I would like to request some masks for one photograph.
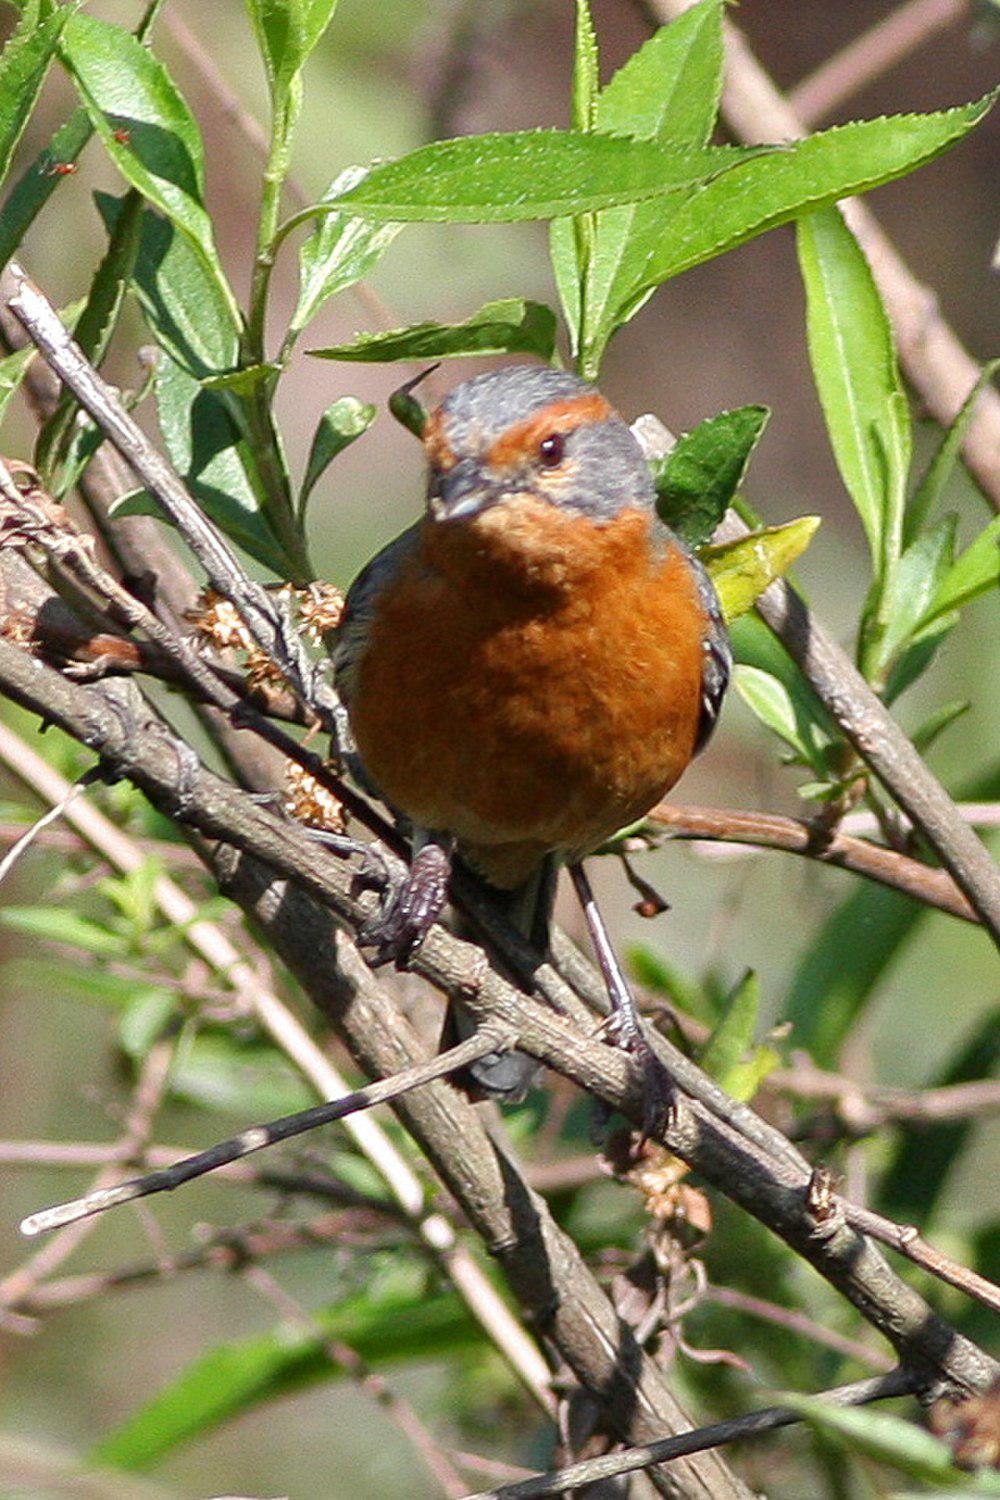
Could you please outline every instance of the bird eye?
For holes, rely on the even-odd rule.
[[[565,441],[562,434],[555,433],[547,436],[541,440],[538,451],[540,461],[544,467],[555,467],[561,463],[564,455]]]

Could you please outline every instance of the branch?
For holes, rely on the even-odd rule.
[[[645,1469],[652,1465],[767,1432],[801,1421],[801,1414],[787,1407],[775,1406],[694,1430],[688,1433],[585,1461],[523,1481],[467,1496],[464,1500],[535,1500],[547,1496],[558,1496],[586,1485]],[[916,1387],[913,1376],[902,1368],[889,1374],[819,1393],[817,1399],[840,1406],[854,1406],[911,1393]]]
[[[337,977],[337,1003],[325,1007],[367,1070],[386,1076],[413,1064],[413,1058],[387,1046],[376,1062],[369,1038],[372,1030],[399,1034],[400,1018],[347,947],[334,938],[328,919],[303,893],[309,892],[353,929],[365,920],[371,903],[353,893],[351,869],[202,767],[184,769],[182,796],[178,793],[179,761],[170,736],[129,712],[127,683],[87,687],[70,683],[0,641],[0,679],[11,697],[86,741],[120,773],[130,776],[168,816],[261,860],[298,886],[276,895],[273,875],[240,873],[245,862],[234,854],[222,872],[226,886],[272,934],[276,944],[318,1002],[345,965],[352,965],[350,994],[364,988],[370,1007],[364,1023],[347,1030],[343,1009],[344,977]],[[905,1362],[924,1372],[925,1382],[975,1389],[993,1377],[994,1363],[935,1316],[923,1299],[896,1276],[874,1246],[856,1233],[844,1215],[821,1223],[809,1200],[810,1175],[788,1143],[779,1157],[754,1144],[697,1098],[683,1093],[664,1139],[669,1148],[783,1238],[833,1283],[895,1346]],[[517,1032],[520,1046],[641,1124],[642,1106],[626,1058],[511,986],[476,949],[437,928],[428,935],[414,960],[413,969],[462,1003],[479,1022],[497,1021]],[[489,1243],[497,1243],[497,1223],[485,1206],[480,1182],[472,1195],[466,1175],[468,1132],[480,1126],[471,1109],[468,1126],[450,1125],[445,1144],[436,1138],[433,1156],[452,1191]],[[497,1254],[517,1260],[525,1244],[506,1219]],[[414,1107],[406,1116],[427,1148],[427,1132]],[[528,1268],[533,1296],[538,1296],[538,1247]],[[493,1190],[502,1206],[511,1185],[503,1186],[507,1163]],[[463,1161],[455,1161],[455,1142],[461,1140]],[[559,1256],[577,1252],[559,1244]],[[545,1208],[533,1199],[533,1215]]]
[[[237,1135],[172,1165],[107,1188],[95,1189],[82,1197],[27,1216],[19,1226],[23,1235],[32,1236],[52,1231],[121,1204],[161,1192],[174,1190],[182,1184],[277,1143],[399,1097],[413,1089],[453,1073],[491,1052],[510,1049],[517,1037],[513,1031],[485,1025],[465,1041],[429,1060],[344,1096],[261,1125],[249,1127]]]
[[[702,840],[750,845],[785,851],[843,868],[893,888],[937,908],[973,923],[980,919],[955,882],[946,872],[900,853],[838,831],[827,832],[806,821],[770,813],[660,804],[647,815],[649,821],[665,831],[667,839]]]

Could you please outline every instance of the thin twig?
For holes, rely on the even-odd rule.
[[[164,1191],[172,1191],[182,1184],[271,1145],[396,1098],[435,1079],[445,1077],[490,1052],[514,1045],[515,1032],[484,1026],[465,1041],[424,1063],[336,1099],[252,1128],[177,1163],[108,1188],[93,1190],[82,1197],[30,1215],[19,1225],[22,1233],[29,1236],[46,1233],[121,1204]]]
[[[810,128],[829,116],[853,95],[896,66],[911,53],[929,42],[936,34],[971,14],[970,0],[907,0],[822,63],[788,93],[788,104],[802,123]]]
[[[466,1496],[464,1500],[537,1500],[541,1497],[556,1496],[583,1486],[648,1468],[652,1465],[775,1430],[802,1420],[801,1414],[787,1407],[775,1406],[700,1428],[688,1433],[585,1461],[520,1482]],[[839,1406],[853,1406],[907,1394],[917,1388],[913,1375],[899,1367],[889,1374],[820,1392],[816,1398]]]
[[[811,1344],[819,1344],[858,1362],[885,1373],[895,1366],[892,1358],[880,1350],[871,1349],[856,1340],[824,1327],[808,1316],[798,1311],[730,1287],[709,1284],[704,1291],[702,1300],[732,1309],[799,1334]]]
[[[663,830],[670,839],[717,841],[785,851],[841,867],[903,892],[919,900],[968,921],[977,922],[976,912],[948,873],[907,856],[840,831],[825,833],[806,821],[785,816],[746,810],[704,808],[661,803],[650,811],[647,820]]]

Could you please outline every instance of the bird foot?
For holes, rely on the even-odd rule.
[[[373,948],[372,966],[377,967],[392,962],[404,967],[440,915],[447,901],[451,863],[449,851],[439,843],[428,842],[414,855],[410,868],[402,878],[382,860],[378,880],[373,869],[359,871],[358,882],[361,886],[379,884],[385,892],[380,910],[359,932],[360,946]]]
[[[638,1145],[639,1149],[647,1139],[660,1139],[670,1122],[676,1103],[676,1091],[674,1081],[666,1067],[650,1046],[636,1020],[628,1012],[620,1011],[611,1017],[605,1029],[605,1035],[610,1044],[619,1048],[628,1055],[630,1067],[643,1105],[642,1132]]]

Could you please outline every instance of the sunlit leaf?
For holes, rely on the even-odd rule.
[[[931,608],[931,603],[942,587],[952,568],[957,518],[953,513],[921,535],[907,548],[887,582],[881,607],[886,627],[876,643],[878,665],[888,663],[911,636]]]
[[[80,108],[55,132],[49,143],[29,165],[11,190],[0,212],[0,264],[5,264],[15,254],[30,226],[64,178],[52,170],[54,164],[75,164],[83,148],[94,132],[87,111]]]
[[[760,986],[758,976],[749,970],[728,996],[719,1019],[710,1036],[703,1046],[698,1059],[700,1067],[723,1088],[731,1093],[730,1084],[737,1068],[745,1059],[753,1043],[760,1006]]]
[[[0,909],[0,923],[19,933],[78,948],[88,953],[100,956],[122,956],[127,941],[118,933],[73,911],[55,907],[9,906]]]
[[[828,1435],[839,1439],[852,1451],[901,1471],[911,1478],[934,1484],[964,1484],[968,1478],[956,1466],[947,1445],[923,1428],[892,1414],[865,1408],[838,1406],[813,1397],[783,1394],[782,1401],[793,1408],[811,1425]],[[1000,1495],[1000,1475],[993,1493]]]
[[[377,416],[377,407],[352,396],[345,396],[332,403],[321,416],[313,437],[299,497],[299,515],[303,515],[313,488],[334,458],[367,430]]]
[[[395,161],[374,166],[364,180],[334,200],[340,210],[380,221],[466,222],[508,222],[586,213],[618,204],[663,196],[728,173],[749,159],[774,148],[673,148],[596,133],[546,129],[463,137],[430,143]]]
[[[335,11],[338,0],[244,0],[264,61],[266,74],[273,94],[281,99],[321,38]]]
[[[55,9],[48,5],[41,8],[28,7],[0,54],[0,181],[5,177],[14,151],[34,107],[63,29],[76,7],[69,5]]]
[[[997,587],[1000,582],[1000,517],[996,517],[957,558],[940,583],[921,621],[922,626],[928,625],[940,617],[961,608],[977,597]]]
[[[830,440],[842,478],[865,528],[877,577],[884,578],[897,558],[901,541],[902,514],[910,452],[910,428],[890,325],[866,258],[836,207],[803,219],[798,226],[799,260],[807,295],[807,326],[810,358]]]
[[[661,519],[690,546],[697,547],[709,540],[722,519],[742,480],[751,456],[769,417],[768,407],[752,405],[721,413],[704,421],[689,433],[680,437],[669,452],[651,465],[657,493],[657,511]]]
[[[734,541],[702,548],[699,553],[718,594],[724,617],[728,622],[748,610],[768,585],[787,571],[808,546],[820,523],[820,517],[806,516],[785,524],[756,531]]]
[[[981,394],[990,383],[1000,366],[1000,359],[994,359],[985,365],[956,417],[944,435],[908,505],[904,520],[906,541],[910,541],[917,536],[942,495],[960,454],[962,441]]]
[[[486,304],[468,319],[456,324],[424,323],[385,332],[359,335],[353,342],[309,351],[312,355],[326,359],[382,362],[480,354],[531,353],[550,360],[555,346],[556,320],[551,309],[539,303],[518,298],[510,298]]]
[[[303,243],[299,253],[300,273],[300,290],[290,327],[293,336],[305,327],[328,299],[355,284],[370,273],[401,228],[401,224],[372,222],[346,213],[330,212],[319,218],[313,231]],[[323,201],[335,199],[345,191],[361,182],[368,174],[368,169],[356,166],[348,168],[334,179]]]

